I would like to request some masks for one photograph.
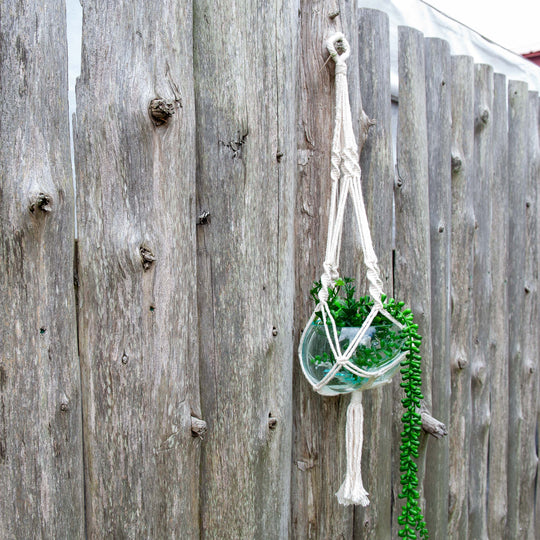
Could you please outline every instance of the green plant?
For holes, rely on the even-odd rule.
[[[386,317],[379,313],[374,319],[372,325],[380,325],[381,331],[376,347],[359,347],[351,358],[352,362],[364,369],[384,361],[384,357],[397,347],[403,352],[407,353],[402,360],[400,372],[402,379],[400,386],[404,389],[405,397],[402,401],[405,411],[402,417],[403,430],[401,434],[400,457],[400,481],[402,488],[399,497],[405,501],[398,522],[401,527],[398,537],[407,539],[428,538],[428,531],[419,505],[418,476],[418,467],[414,460],[418,455],[421,428],[420,401],[423,397],[421,390],[421,358],[420,351],[421,337],[418,333],[418,325],[414,324],[412,311],[404,308],[404,303],[382,295],[383,308],[403,326],[398,336],[393,329],[395,325]],[[355,298],[355,290],[353,278],[343,278],[336,281],[335,286],[328,289],[328,306],[337,327],[360,327],[372,309],[374,302],[369,296]],[[314,357],[313,363],[336,362],[326,353]],[[315,302],[319,303],[318,294],[322,287],[320,282],[316,282],[310,292]],[[316,324],[323,324],[322,311],[316,311]],[[359,380],[356,375],[347,372],[345,376],[353,383]],[[332,323],[327,319],[327,325]]]
[[[400,459],[400,481],[402,488],[399,498],[405,501],[401,514],[398,518],[398,522],[402,527],[399,532],[400,538],[417,539],[417,531],[421,538],[428,539],[428,533],[419,503],[418,479],[417,475],[418,467],[414,460],[418,455],[419,442],[421,433],[421,416],[418,409],[423,398],[421,391],[421,358],[420,351],[421,337],[418,333],[418,325],[413,323],[413,315],[410,309],[406,309],[401,314],[401,322],[406,325],[403,331],[407,336],[403,350],[408,352],[407,356],[401,361],[401,369],[402,381],[399,385],[404,389],[406,398],[402,399],[402,404],[406,410],[402,417],[403,430],[401,434]]]

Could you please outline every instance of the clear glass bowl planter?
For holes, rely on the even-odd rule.
[[[354,373],[346,365],[342,365],[340,369],[329,382],[317,391],[322,395],[329,396],[376,387],[388,383],[399,368],[401,359],[407,354],[402,350],[407,337],[402,332],[402,327],[389,320],[384,322],[374,322],[365,332],[350,359],[353,366],[361,370],[363,374]],[[300,356],[302,369],[307,379],[315,386],[329,373],[336,361],[326,335],[325,329],[322,324],[312,323],[305,331],[300,344]],[[360,327],[337,327],[341,352],[344,353],[359,331]]]

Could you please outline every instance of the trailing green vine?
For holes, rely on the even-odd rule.
[[[400,457],[400,474],[401,492],[398,497],[405,501],[398,522],[400,526],[399,537],[411,540],[418,538],[428,539],[428,533],[419,503],[418,478],[418,467],[415,461],[418,457],[421,431],[421,416],[418,410],[423,396],[421,392],[421,363],[420,346],[422,338],[418,333],[418,325],[413,323],[413,315],[411,309],[404,309],[404,303],[382,295],[383,308],[393,317],[404,326],[399,335],[399,339],[388,330],[381,341],[386,342],[377,350],[363,350],[360,357],[352,358],[355,364],[368,368],[370,362],[379,362],[379,349],[390,351],[398,343],[401,350],[407,354],[401,362],[401,371],[402,381],[399,385],[404,389],[405,398],[401,400],[405,411],[402,417],[403,430],[401,434]],[[352,277],[336,280],[335,286],[328,289],[329,295],[327,302],[337,327],[360,327],[371,310],[375,302],[367,296],[358,299],[354,297],[355,290]],[[389,329],[393,324],[383,315],[378,314],[372,324],[386,325]],[[317,304],[318,294],[321,288],[321,282],[315,282],[310,293]],[[315,363],[329,360],[333,363],[334,359],[329,359],[327,353],[312,359]],[[319,310],[316,314],[316,322],[322,325],[322,314]],[[352,383],[356,375],[350,374]]]
[[[391,313],[394,317],[406,327],[401,331],[407,336],[403,348],[408,354],[401,362],[401,370],[402,381],[399,385],[405,390],[405,396],[402,400],[402,404],[406,410],[402,417],[403,430],[401,434],[400,459],[400,481],[402,488],[399,498],[405,499],[401,514],[398,518],[398,522],[401,527],[399,537],[407,539],[417,539],[417,532],[420,538],[427,539],[429,536],[419,503],[420,495],[418,489],[418,467],[414,459],[419,457],[418,453],[421,431],[421,416],[418,410],[423,396],[421,392],[421,358],[420,351],[421,337],[418,333],[418,325],[413,323],[413,314],[409,308],[403,311]]]

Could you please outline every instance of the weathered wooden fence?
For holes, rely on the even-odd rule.
[[[367,134],[361,158],[364,193],[386,291],[406,301],[415,312],[423,335],[425,407],[449,428],[446,438],[423,437],[419,462],[427,522],[433,539],[535,539],[540,533],[540,489],[537,463],[539,319],[538,306],[538,186],[540,179],[539,98],[524,82],[510,81],[469,57],[451,57],[449,44],[409,28],[399,30],[399,106],[391,101],[389,27],[385,13],[357,9],[354,0],[338,2],[273,0],[262,5],[240,0],[166,0],[150,12],[143,0],[84,0],[82,73],[78,83],[74,133],[78,194],[75,204],[70,167],[64,1],[23,0],[0,8],[0,86],[2,93],[0,136],[1,355],[0,360],[0,538],[5,539],[58,538],[388,539],[397,537],[399,478],[400,389],[398,382],[367,393],[363,466],[372,504],[365,509],[339,506],[334,495],[344,474],[344,423],[347,398],[321,398],[304,382],[295,355],[301,329],[312,308],[307,292],[321,271],[329,193],[329,150],[333,120],[333,64],[327,62],[322,40],[341,29],[352,41],[349,80],[354,117],[365,113],[376,121]],[[352,233],[345,237],[343,273],[362,278],[358,242]],[[397,148],[392,143],[392,113],[398,107]],[[74,206],[78,215],[78,242],[74,238]]]

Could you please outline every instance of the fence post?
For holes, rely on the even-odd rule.
[[[2,5],[0,21],[0,86],[2,90],[2,115],[0,125],[0,248],[1,259],[0,286],[2,297],[0,312],[0,537],[5,539],[20,538],[84,538],[80,375],[77,354],[76,315],[73,282],[74,228],[74,203],[69,148],[67,77],[67,53],[64,2],[28,1]]]
[[[474,137],[474,66],[471,56],[452,57],[452,156],[451,160],[452,174],[452,213],[451,266],[451,412],[449,430],[450,460],[449,511],[449,526],[448,533],[450,538],[468,538],[468,487],[470,428],[471,419],[470,376],[471,348],[471,302],[474,217],[472,198]]]
[[[450,273],[451,255],[450,250],[451,228],[451,144],[452,140],[451,123],[451,65],[450,48],[448,42],[435,38],[426,38],[425,43],[426,65],[426,104],[428,143],[429,174],[431,280],[431,323],[433,360],[431,381],[432,387],[432,414],[447,426],[450,419]],[[424,484],[426,503],[426,520],[428,529],[433,537],[446,538],[448,523],[449,443],[447,437],[438,441],[432,441],[427,450],[426,467],[430,471],[429,481]]]
[[[507,297],[508,257],[508,194],[509,180],[507,176],[508,125],[507,102],[507,86],[506,77],[501,74],[494,74],[492,151],[493,155],[493,178],[488,193],[492,193],[491,202],[492,206],[491,215],[490,258],[492,289],[492,298],[489,321],[489,353],[491,390],[491,421],[489,443],[489,461],[488,465],[489,491],[487,506],[488,533],[490,538],[504,538],[505,534],[507,507],[508,383],[508,301]]]
[[[508,486],[507,538],[522,538],[520,519],[521,465],[520,460],[522,455],[524,423],[522,382],[524,366],[524,334],[523,330],[524,318],[523,313],[526,281],[525,277],[526,221],[525,217],[526,191],[528,172],[528,143],[527,139],[528,105],[528,87],[526,83],[510,80],[508,87],[508,110],[509,118],[508,145],[508,171],[511,176],[511,180],[508,185],[509,193],[509,239],[508,270],[509,364],[508,369],[509,395]]]
[[[292,329],[294,286],[293,218],[296,162],[295,116],[298,4],[276,0],[262,5],[250,2],[194,0],[194,55],[197,113],[197,209],[211,214],[211,222],[199,226],[197,238],[201,369],[201,406],[209,427],[201,458],[201,536],[216,538],[285,538],[288,533],[290,510],[290,474],[292,415]]]
[[[167,0],[153,10],[142,0],[83,1],[82,71],[77,87],[76,155],[78,184],[79,264],[79,329],[83,387],[87,525],[89,538],[196,538],[199,534],[198,494],[200,445],[201,425],[195,421],[200,414],[199,398],[195,226],[195,112],[192,59],[192,3]]]
[[[475,65],[474,90],[475,94],[474,113],[475,130],[474,143],[474,163],[473,204],[475,220],[472,305],[471,405],[472,409],[472,422],[470,426],[471,442],[469,482],[469,536],[475,538],[487,538],[487,484],[489,431],[490,421],[490,391],[489,332],[492,284],[490,271],[491,195],[499,196],[490,190],[493,174],[493,69],[486,65]]]
[[[523,323],[522,331],[523,353],[521,376],[522,406],[523,414],[522,443],[521,453],[519,457],[520,479],[519,520],[522,535],[526,533],[526,538],[533,540],[535,536],[534,525],[534,513],[535,481],[538,461],[537,450],[537,419],[538,381],[539,337],[538,324],[539,318],[538,297],[538,274],[539,270],[537,221],[538,215],[538,187],[540,180],[540,155],[538,125],[537,121],[539,109],[538,92],[528,91],[528,108],[525,135],[527,143],[527,174],[525,184],[525,264],[522,271],[524,276]],[[523,209],[515,208],[514,211],[523,213]]]
[[[370,129],[360,157],[362,172],[362,187],[375,250],[378,259],[385,292],[393,297],[392,254],[392,238],[394,171],[391,124],[390,49],[389,22],[388,15],[380,11],[369,9],[360,9],[358,22],[359,36],[358,51],[362,107],[374,124]],[[370,505],[365,508],[359,507],[355,508],[355,538],[391,538],[391,468],[392,406],[392,385],[386,385],[366,392],[363,399],[365,415],[362,471],[370,498]]]
[[[342,30],[342,16],[335,6],[322,0],[312,1],[300,1],[299,27],[297,117],[297,178],[295,220],[295,281],[296,295],[294,307],[293,418],[292,472],[291,481],[291,534],[293,538],[351,538],[353,533],[353,513],[350,509],[339,505],[335,494],[343,480],[345,465],[345,412],[349,397],[324,398],[315,393],[304,377],[300,368],[296,351],[301,332],[315,305],[308,294],[315,279],[319,281],[324,258],[330,195],[330,151],[334,118],[334,66],[325,49],[324,41],[335,32]]]
[[[395,192],[396,233],[395,244],[394,293],[396,298],[405,302],[413,311],[420,333],[423,337],[421,350],[423,367],[422,388],[427,407],[431,408],[432,351],[431,342],[431,319],[430,236],[428,156],[426,110],[425,61],[424,40],[422,32],[406,27],[399,27],[398,67],[399,71],[399,106],[397,152],[398,177]],[[394,385],[394,439],[393,448],[399,448],[400,419],[402,412],[401,398],[402,392],[398,378]],[[425,435],[421,443],[421,454],[418,460],[420,489],[423,483],[427,441]],[[397,476],[393,486],[395,506],[394,515],[399,512],[398,495],[400,491],[399,476]],[[399,470],[399,454],[397,452],[393,470]],[[391,537],[398,537],[395,529]],[[393,530],[397,526],[394,519]]]

